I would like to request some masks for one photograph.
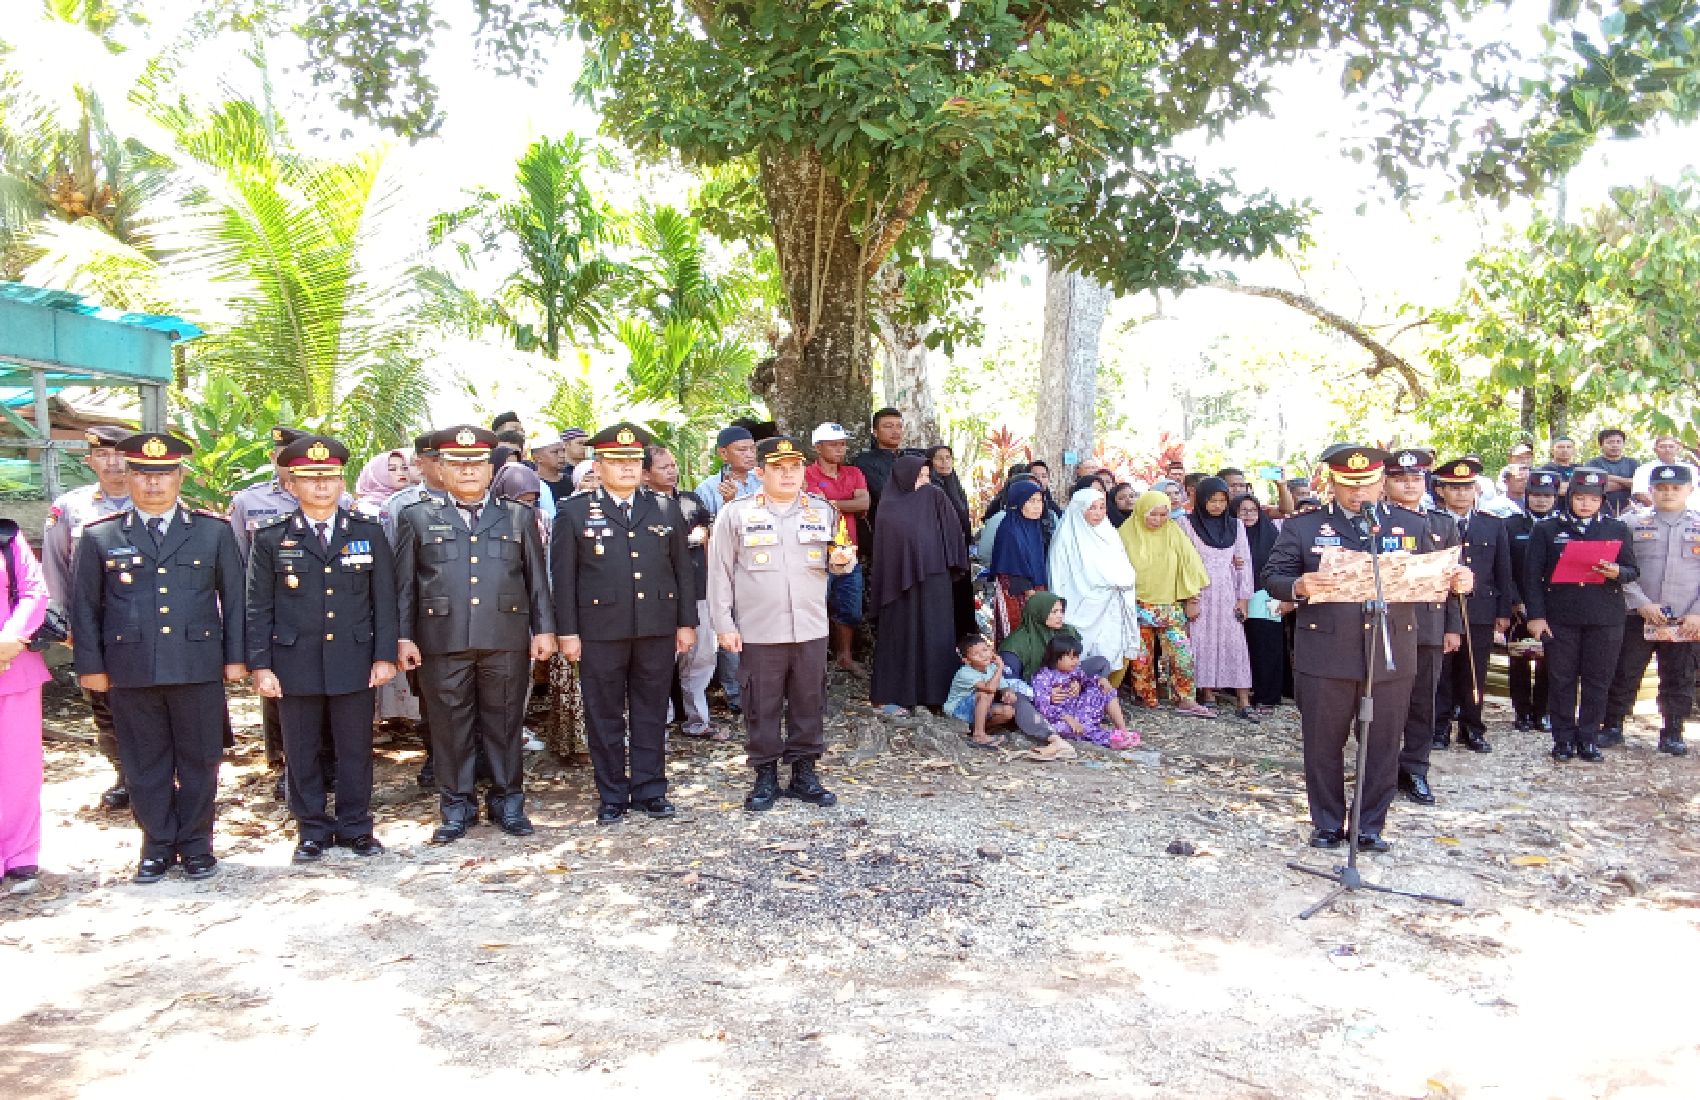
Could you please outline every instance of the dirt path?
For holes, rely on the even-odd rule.
[[[369,863],[343,852],[306,871],[288,864],[292,837],[259,769],[249,728],[225,772],[219,843],[225,873],[206,883],[130,884],[136,838],[130,823],[90,809],[107,777],[94,754],[70,745],[51,748],[43,888],[0,902],[0,1096],[300,1095],[307,1088],[497,1087],[503,1095],[785,1097],[1693,1096],[1700,1092],[1700,1046],[1689,992],[1700,985],[1700,760],[1659,757],[1645,728],[1601,767],[1551,765],[1540,738],[1498,727],[1494,755],[1438,754],[1439,808],[1396,807],[1389,855],[1364,860],[1372,879],[1466,898],[1463,909],[1356,898],[1307,923],[1294,917],[1324,886],[1285,869],[1287,859],[1327,863],[1308,850],[1292,713],[1260,728],[1143,716],[1144,749],[1048,767],[976,753],[965,769],[902,754],[827,763],[843,804],[827,813],[789,804],[758,818],[739,809],[747,772],[732,746],[683,745],[672,762],[680,820],[597,829],[585,772],[534,778],[536,837],[518,842],[485,827],[446,851],[426,847],[433,805],[411,785],[416,753],[390,748],[379,762],[380,832],[391,852]]]

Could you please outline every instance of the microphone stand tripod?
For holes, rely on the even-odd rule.
[[[1361,890],[1459,906],[1464,904],[1462,899],[1402,890],[1365,881],[1357,866],[1359,831],[1367,766],[1367,745],[1374,714],[1373,688],[1378,646],[1388,672],[1396,669],[1391,649],[1391,635],[1379,564],[1380,548],[1379,535],[1380,529],[1371,506],[1366,506],[1366,519],[1370,520],[1369,549],[1375,598],[1365,605],[1365,613],[1374,617],[1355,720],[1356,758],[1353,796],[1349,817],[1346,864],[1329,871],[1289,861],[1287,868],[1333,882],[1335,886],[1327,895],[1299,914],[1299,919],[1308,920],[1344,896]]]

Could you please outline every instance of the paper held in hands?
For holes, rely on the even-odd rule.
[[[1621,540],[1604,540],[1600,541],[1572,541],[1566,544],[1554,569],[1549,584],[1604,584],[1607,579],[1593,568],[1602,561],[1615,562],[1621,547]]]
[[[1404,551],[1392,551],[1379,554],[1383,593],[1387,603],[1437,603],[1449,599],[1450,585],[1448,570],[1459,564],[1460,548],[1452,547],[1435,553],[1414,554]],[[1330,575],[1336,582],[1330,589],[1311,594],[1309,603],[1363,603],[1376,599],[1370,554],[1334,546],[1323,550],[1317,573]]]

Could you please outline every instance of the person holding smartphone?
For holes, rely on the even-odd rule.
[[[1627,527],[1619,520],[1601,515],[1608,474],[1582,466],[1573,473],[1561,514],[1535,526],[1530,536],[1522,586],[1530,635],[1544,643],[1549,685],[1548,707],[1553,740],[1552,757],[1557,762],[1578,758],[1593,763],[1603,759],[1597,740],[1605,714],[1625,627],[1623,586],[1640,577]],[[1615,556],[1603,550],[1592,568],[1603,583],[1553,583],[1552,577],[1566,546],[1581,542],[1617,542]]]

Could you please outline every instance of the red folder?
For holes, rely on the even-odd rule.
[[[1615,561],[1621,546],[1621,540],[1604,540],[1600,541],[1573,541],[1566,544],[1552,574],[1550,584],[1603,584],[1607,579],[1593,569],[1601,561]]]

